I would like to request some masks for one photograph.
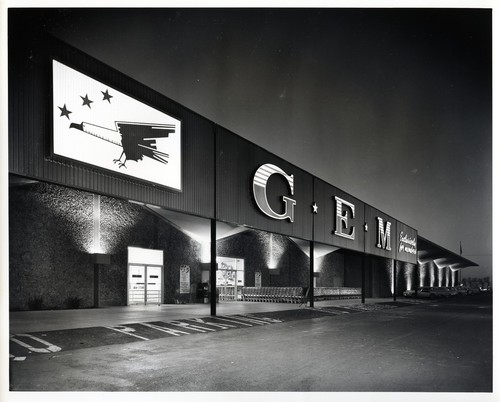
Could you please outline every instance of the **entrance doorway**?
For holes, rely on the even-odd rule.
[[[129,247],[128,260],[127,293],[127,305],[144,304],[154,304],[161,305],[163,297],[163,250],[155,250]]]
[[[128,294],[128,305],[137,304],[161,304],[162,288],[161,290],[162,266],[153,266],[132,264],[129,265]]]
[[[234,301],[241,300],[241,289],[244,285],[244,260],[240,259],[224,257],[217,257],[217,274],[216,281],[218,297],[220,301]]]

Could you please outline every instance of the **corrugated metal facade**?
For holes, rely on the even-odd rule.
[[[364,242],[365,204],[356,198],[327,183],[315,178],[314,189],[314,200],[318,205],[318,214],[315,218],[315,241],[355,251],[364,252]],[[344,221],[340,222],[342,227],[336,228],[336,212],[337,202],[335,196],[354,206],[354,217],[350,207],[344,204],[341,213],[347,217],[347,223],[350,227],[346,227]],[[353,239],[337,235],[334,232],[338,230],[343,233],[351,233],[351,226],[354,230],[354,234]]]
[[[244,225],[263,230],[282,234],[303,239],[312,239],[312,225],[311,200],[313,181],[313,176],[280,158],[220,127],[217,127],[217,177],[216,182],[217,206],[217,218],[224,221]],[[279,175],[271,176],[268,186],[268,198],[270,203],[276,211],[280,211],[282,207],[281,195],[289,196],[296,200],[295,213],[295,218],[293,223],[288,220],[277,220],[264,215],[258,208],[253,198],[252,185],[254,174],[260,166],[269,163],[277,165],[289,175],[294,175],[294,195],[289,195],[290,191],[285,182]]]
[[[365,205],[365,218],[368,228],[368,229],[365,233],[365,253],[387,258],[391,259],[395,259],[396,255],[396,220],[393,218],[383,213],[379,210],[368,205]],[[390,223],[390,235],[389,240],[385,243],[379,236],[379,225],[378,220],[380,217],[383,221],[382,225],[382,229],[385,235],[387,228],[387,224]]]
[[[417,232],[413,229],[380,212],[352,196],[223,128],[79,51],[51,37],[27,35],[16,39],[16,46],[9,46],[9,172],[21,176],[148,204],[306,240],[310,240],[350,250],[416,263],[416,257],[396,254],[398,230],[402,228],[416,238]],[[53,58],[158,110],[182,121],[182,191],[180,192],[70,160],[51,157],[52,117],[53,113],[52,90],[52,62]],[[286,180],[280,175],[270,175],[267,185],[267,196],[271,207],[275,212],[283,209],[282,196],[288,196],[296,202],[294,209],[294,221],[273,219],[261,212],[254,199],[252,183],[257,169],[264,164],[274,164],[293,177],[294,187],[293,195]],[[337,205],[335,196],[345,201],[341,213],[348,215],[348,226],[340,230],[347,234],[351,226],[357,231],[353,240],[334,233],[338,224],[336,216]],[[377,220],[378,216],[391,223],[390,251],[376,247],[378,233]],[[312,205],[314,201],[319,206],[318,214],[313,214]],[[348,204],[354,205],[355,215],[351,215]],[[365,222],[369,229],[365,233]]]
[[[105,194],[207,217],[214,217],[214,125],[208,120],[92,58],[46,35],[37,37],[34,41],[20,42],[10,47],[9,60],[9,172],[27,177],[77,188],[100,194]],[[52,59],[57,59],[122,92],[182,121],[182,192],[174,191],[68,160],[59,160],[51,157],[52,113]]]

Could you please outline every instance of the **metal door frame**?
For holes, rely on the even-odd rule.
[[[129,283],[130,267],[131,265],[144,267],[144,278],[145,282],[144,295],[144,305],[147,305],[147,267],[155,267],[161,269],[161,278],[160,283],[161,281],[160,298],[160,305],[163,301],[164,289],[164,265],[151,264],[143,263],[127,263],[127,283],[126,287],[127,297],[127,306],[130,306],[129,295]],[[141,305],[143,304],[138,304]]]

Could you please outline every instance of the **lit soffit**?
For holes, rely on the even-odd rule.
[[[314,246],[314,257],[319,258],[338,250],[339,248],[337,247],[326,245],[315,243]],[[305,240],[289,237],[309,258],[310,256],[310,242]]]
[[[149,205],[145,205],[144,207],[164,220],[194,240],[200,243],[205,243],[210,242],[210,219],[202,218]],[[217,222],[217,240],[234,235],[241,232],[248,230],[247,228],[221,222]]]

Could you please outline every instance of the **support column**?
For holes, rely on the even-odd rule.
[[[100,287],[99,280],[99,265],[98,263],[94,263],[94,272],[93,276],[94,282],[94,308],[99,308],[99,291]]]
[[[93,234],[94,270],[93,274],[94,286],[94,307],[97,308],[99,307],[99,263],[97,262],[98,254],[101,253],[100,242],[100,220],[101,216],[100,205],[100,195],[96,194],[93,194]]]
[[[367,259],[366,255],[363,255],[362,269],[361,276],[361,282],[362,280],[361,289],[361,303],[364,304],[365,302],[366,286],[365,281],[366,283],[366,271]]]
[[[393,283],[393,300],[396,301],[397,287],[397,263],[395,259],[393,261],[393,279],[392,277]]]
[[[314,242],[310,240],[310,262],[309,283],[309,299],[310,307],[313,308],[314,306]]]
[[[210,234],[211,232],[210,239],[211,239],[210,246],[211,263],[210,268],[210,316],[216,316],[217,293],[216,284],[216,273],[217,269],[216,256],[216,220],[212,218],[210,222],[211,227]]]

